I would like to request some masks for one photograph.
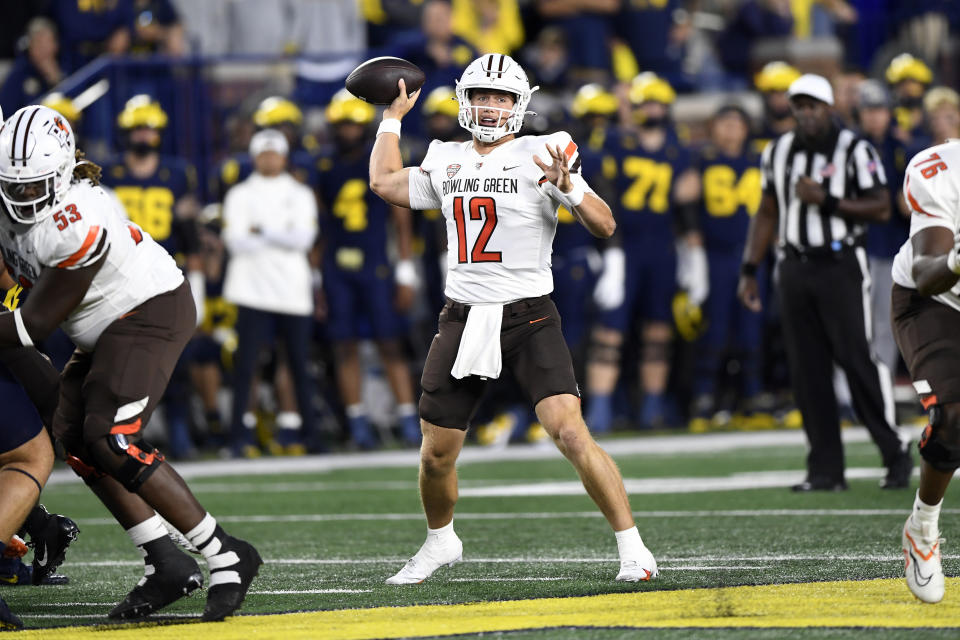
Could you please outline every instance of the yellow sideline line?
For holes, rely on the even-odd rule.
[[[203,638],[207,640],[255,639],[276,640],[357,640],[431,636],[558,627],[632,627],[653,628],[676,627],[915,627],[960,628],[960,578],[948,578],[946,600],[936,605],[921,605],[908,591],[903,579],[828,582],[642,592],[578,597],[461,604],[338,610],[263,616],[238,616],[223,623],[80,627],[25,631],[16,635],[17,639],[48,638],[97,638],[123,640]]]

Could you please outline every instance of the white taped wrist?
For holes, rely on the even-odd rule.
[[[551,197],[558,201],[569,210],[580,205],[583,201],[586,192],[583,186],[574,181],[573,186],[570,192],[566,193],[562,191],[555,185],[548,182],[548,191]]]
[[[32,347],[34,344],[27,330],[23,321],[20,307],[13,312],[14,316],[14,320],[20,342],[25,347]]]
[[[401,122],[399,119],[387,118],[381,121],[377,131],[377,136],[383,133],[392,133],[400,137],[401,133]]]
[[[622,247],[608,247],[603,254],[604,272],[613,271],[619,273],[623,273],[625,270],[625,253]]]
[[[416,287],[418,283],[418,278],[415,266],[412,260],[400,260],[395,266],[395,281],[398,285],[412,287]]]
[[[947,266],[949,270],[955,274],[960,275],[960,260],[958,260],[958,248],[954,247],[947,255]]]

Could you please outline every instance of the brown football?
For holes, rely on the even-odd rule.
[[[423,71],[412,63],[401,58],[384,56],[369,60],[356,67],[346,79],[345,86],[353,95],[369,103],[380,105],[389,105],[399,94],[398,80],[404,79],[407,92],[411,94],[423,86],[425,79]]]

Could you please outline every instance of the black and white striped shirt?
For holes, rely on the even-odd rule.
[[[796,195],[796,183],[801,176],[808,176],[820,183],[837,199],[855,198],[871,188],[886,187],[887,181],[881,160],[875,148],[866,140],[850,129],[834,129],[832,140],[817,151],[806,149],[797,139],[795,132],[788,132],[770,142],[764,150],[761,162],[763,192],[777,199],[779,215],[778,245],[802,251],[819,248],[839,249],[859,244],[865,232],[866,224],[850,221],[837,214],[823,215],[817,205],[803,203]]]

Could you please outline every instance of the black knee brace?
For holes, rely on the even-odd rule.
[[[612,365],[618,365],[620,358],[620,345],[607,342],[603,340],[592,337],[588,351],[588,361],[594,363]]]
[[[642,345],[641,352],[641,363],[647,363],[662,362],[664,363],[669,362],[672,356],[672,346],[670,341],[648,340]]]
[[[115,479],[129,491],[135,493],[158,468],[164,462],[164,457],[157,449],[141,438],[131,441],[125,434],[115,433],[89,445],[90,452],[100,469]]]
[[[960,468],[960,446],[956,438],[944,437],[952,434],[945,434],[946,430],[955,431],[960,430],[960,426],[956,420],[948,419],[947,411],[938,405],[934,405],[929,411],[930,421],[923,433],[919,442],[919,450],[922,458],[936,470],[948,473]]]

